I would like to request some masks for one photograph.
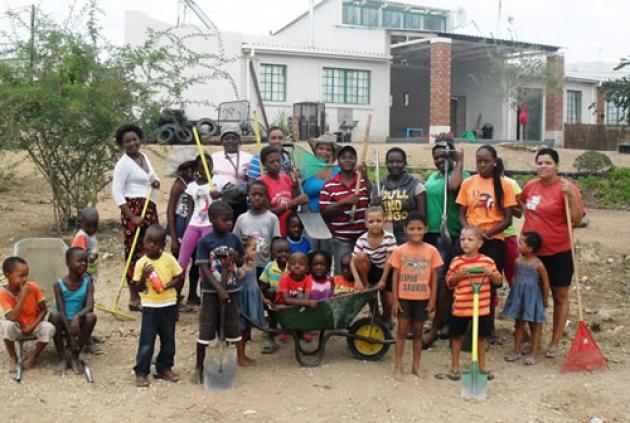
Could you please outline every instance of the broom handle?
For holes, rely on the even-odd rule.
[[[115,304],[114,308],[117,308],[118,303],[120,298],[122,289],[123,289],[126,282],[126,276],[128,271],[131,264],[132,259],[135,253],[137,242],[139,238],[142,223],[137,226],[135,232],[131,247],[130,252],[127,258],[124,270],[121,276],[121,281],[120,288],[117,295],[115,299]],[[146,214],[152,193],[152,187],[149,187],[143,207],[141,213],[140,218],[143,220]]]
[[[478,362],[478,337],[479,315],[479,298],[480,286],[475,284],[473,286],[473,314],[472,341],[471,362]]]
[[[262,163],[260,163],[260,153],[262,149],[262,142],[261,137],[260,126],[257,114],[258,113],[254,110],[252,113],[254,122],[254,129],[256,140],[257,148],[259,156],[259,160],[260,174],[262,176],[264,176],[264,169],[262,165]],[[268,133],[267,136],[269,136]]]
[[[364,136],[360,163],[364,163],[366,159],[368,143],[370,129],[372,118],[372,114],[370,113],[367,118],[367,122],[365,130],[365,136]],[[359,170],[357,173],[357,178],[355,186],[354,194],[357,195],[359,194],[360,184],[361,179]],[[352,208],[351,215],[351,220],[353,223],[356,214],[357,204],[355,203]]]
[[[565,192],[564,196],[564,200],[565,210],[567,222],[568,232],[571,245],[571,254],[574,270],[574,275],[576,286],[577,299],[578,313],[579,321],[583,321],[583,313],[580,282],[578,275],[574,241],[573,234],[568,196]]]
[[[212,180],[212,175],[209,169],[206,159],[205,154],[202,147],[197,128],[193,126],[193,133],[197,147],[199,156],[200,156],[209,186],[209,190],[212,191],[214,187]]]

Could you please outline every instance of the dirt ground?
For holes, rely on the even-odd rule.
[[[196,314],[183,314],[177,328],[177,352],[175,368],[183,380],[176,384],[155,380],[149,389],[135,389],[132,369],[138,341],[139,321],[120,321],[101,311],[95,333],[104,338],[104,356],[86,356],[93,370],[96,383],[88,385],[83,377],[71,375],[61,378],[54,373],[56,362],[53,347],[45,350],[37,368],[25,373],[22,384],[15,383],[7,372],[5,352],[0,353],[0,368],[5,380],[0,385],[3,421],[100,421],[104,422],[164,420],[187,421],[209,418],[223,421],[280,422],[303,421],[441,421],[462,422],[481,421],[506,422],[585,422],[596,416],[610,422],[630,422],[628,381],[630,377],[630,314],[630,266],[627,243],[630,238],[629,211],[589,210],[591,222],[587,228],[577,230],[580,279],[584,282],[585,319],[609,362],[608,368],[591,373],[560,374],[563,357],[540,360],[537,366],[504,363],[502,356],[511,348],[511,321],[498,320],[499,333],[506,342],[503,346],[493,346],[489,353],[489,365],[498,376],[489,386],[489,398],[481,403],[460,399],[458,383],[434,378],[434,374],[447,371],[449,362],[448,343],[442,340],[423,355],[422,364],[429,376],[421,380],[409,375],[401,384],[392,381],[393,349],[380,362],[363,362],[353,359],[343,338],[333,338],[328,344],[323,366],[312,369],[300,368],[294,358],[292,342],[283,345],[278,353],[268,356],[260,355],[261,335],[256,332],[250,350],[258,364],[252,369],[239,369],[235,391],[211,393],[187,382],[193,368],[196,331]],[[0,206],[0,257],[9,256],[14,241],[25,237],[52,236],[53,220],[49,189],[27,160],[18,165],[18,177],[8,192],[3,192]],[[106,191],[98,206],[101,217],[99,237],[101,245],[100,278],[96,286],[96,302],[111,305],[122,269],[122,244],[118,212]],[[510,169],[533,169],[533,153],[499,148]],[[404,145],[410,164],[432,167],[427,146]],[[163,175],[167,147],[152,147],[151,156],[154,167]],[[171,179],[163,178],[158,207],[163,220]],[[572,340],[577,318],[573,302],[563,354]],[[563,170],[569,170],[578,151],[561,151]],[[614,163],[630,167],[630,156],[609,153]],[[474,146],[466,146],[466,169],[473,169]],[[0,166],[21,158],[15,155],[0,157]],[[383,154],[390,145],[375,145]],[[404,363],[410,363],[409,346]],[[463,364],[470,358],[466,353],[462,355]],[[549,338],[549,327],[545,327],[545,339]],[[120,304],[126,304],[126,292]]]

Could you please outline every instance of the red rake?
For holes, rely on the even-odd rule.
[[[578,312],[579,321],[574,339],[568,352],[562,367],[562,372],[583,371],[592,371],[604,366],[607,364],[607,360],[594,339],[583,319],[583,313],[580,282],[577,270],[577,262],[575,252],[575,247],[571,222],[569,204],[567,195],[565,194],[564,202],[571,246],[572,259],[574,266],[574,273],[576,285]]]

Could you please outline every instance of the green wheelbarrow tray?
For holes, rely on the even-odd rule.
[[[278,311],[277,317],[280,324],[285,331],[314,331],[344,329],[350,326],[354,319],[367,304],[376,297],[378,291],[378,287],[374,287],[367,290],[356,293],[334,297],[330,299],[318,302],[317,307],[312,309],[304,307],[292,306]]]

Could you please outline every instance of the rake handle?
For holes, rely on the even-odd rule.
[[[361,159],[359,163],[364,163],[367,155],[367,151],[370,129],[372,118],[372,113],[368,114],[364,137],[363,142],[361,155]],[[359,171],[357,171],[357,178],[355,186],[354,194],[357,195],[359,194],[361,176]],[[352,207],[351,214],[351,222],[354,222],[357,206],[356,202]]]
[[[262,142],[260,129],[260,125],[257,113],[255,110],[251,112],[253,117],[254,123],[254,129],[259,157],[259,162],[260,162],[260,153],[262,149]],[[260,175],[264,177],[264,169],[261,162],[259,163],[260,169]],[[269,134],[266,135],[269,136]]]
[[[208,182],[210,190],[212,191],[214,187],[212,181],[212,175],[209,169],[206,159],[199,136],[198,132],[196,127],[193,127],[193,133],[195,141],[198,151]]]
[[[564,197],[564,204],[567,222],[568,233],[571,245],[571,254],[573,265],[574,270],[573,274],[575,279],[576,287],[577,300],[578,314],[579,321],[583,321],[583,310],[581,294],[581,290],[580,281],[578,276],[577,265],[575,250],[575,246],[573,234],[573,229],[571,221],[570,209],[568,196],[565,192]]]

